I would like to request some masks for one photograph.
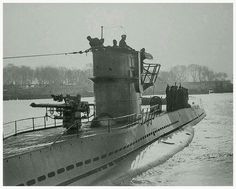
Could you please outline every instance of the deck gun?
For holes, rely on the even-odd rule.
[[[63,127],[68,128],[66,129],[70,128],[71,131],[76,130],[78,130],[81,126],[81,120],[84,119],[88,119],[92,116],[88,116],[90,115],[90,106],[94,106],[93,104],[89,104],[89,103],[85,101],[81,101],[81,95],[72,96],[68,95],[64,96],[62,94],[60,95],[51,95],[54,101],[59,102],[63,102],[64,100],[64,103],[60,104],[49,104],[39,103],[41,104],[31,103],[30,105],[31,107],[35,107],[46,108],[46,117],[50,115],[50,117],[52,117],[55,119],[62,119],[63,121]]]

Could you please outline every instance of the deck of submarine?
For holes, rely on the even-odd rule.
[[[10,137],[3,140],[3,159],[13,156],[28,152],[48,146],[52,145],[54,141],[62,141],[71,136],[71,135],[62,134],[66,129],[62,127],[57,127],[55,128],[47,129],[22,133],[19,134],[15,136],[10,136]],[[81,132],[78,133],[79,137],[84,138],[84,137],[88,137],[94,135],[107,133],[107,127],[95,128],[91,128],[89,124],[81,126]],[[121,125],[117,128],[117,124],[115,128],[119,129],[126,128]],[[168,112],[163,111],[160,115],[167,113]]]
[[[3,159],[13,156],[22,154],[30,151],[48,146],[53,144],[54,141],[62,141],[71,136],[64,134],[63,136],[62,134],[65,130],[65,128],[61,127],[56,127],[58,128],[53,128],[35,131],[28,132],[19,134],[15,136],[12,136],[3,140]],[[91,128],[87,125],[86,125],[81,128],[82,131],[78,133],[79,137],[84,138],[92,135],[99,134],[107,132],[107,129],[103,128]]]

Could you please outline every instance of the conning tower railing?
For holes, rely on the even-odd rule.
[[[3,124],[4,127],[3,131],[3,138],[5,139],[11,136],[15,136],[19,134],[29,132],[36,131],[53,128],[60,127],[62,127],[62,121],[58,121],[55,119],[49,117],[43,116],[39,117],[35,117],[23,119],[18,120],[9,122]],[[104,125],[106,125],[102,131],[105,131],[109,133],[116,130],[122,129],[126,129],[130,127],[134,126],[138,124],[141,125],[145,123],[148,123],[154,119],[159,113],[158,105],[154,106],[152,106],[149,108],[143,109],[142,113],[138,115],[136,114],[132,114],[114,118],[108,118],[100,120],[99,119],[100,123],[102,121]],[[88,125],[92,122],[88,120],[81,123],[84,124]],[[68,129],[64,131],[62,135],[66,133],[69,129]]]
[[[127,128],[131,127],[137,124],[139,124],[141,125],[145,123],[149,123],[152,120],[158,115],[160,114],[159,109],[159,105],[154,105],[156,106],[151,106],[150,108],[146,108],[142,110],[141,114],[137,115],[138,114],[132,114],[124,116],[114,118],[110,118],[102,120],[98,120],[106,122],[107,127],[107,131],[110,132],[113,130],[115,130]]]
[[[57,121],[57,120],[47,116],[41,116],[39,117],[34,117],[17,120],[4,123],[3,124],[3,138],[5,139],[11,136],[16,135],[22,133],[33,131],[41,130],[49,128],[59,127],[62,126],[62,121]]]

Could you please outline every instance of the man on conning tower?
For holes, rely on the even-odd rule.
[[[98,47],[102,47],[104,42],[104,41],[103,37],[102,39],[95,38],[91,38],[91,36],[88,36],[87,38],[91,47],[91,48]]]
[[[125,39],[126,41],[126,35],[122,35],[121,38],[120,42],[119,43],[119,47],[124,48],[131,50],[133,49],[127,45]]]

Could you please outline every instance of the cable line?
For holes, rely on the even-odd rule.
[[[3,59],[10,59],[25,58],[29,58],[38,57],[49,56],[53,56],[64,55],[79,54],[86,53],[90,51],[90,49],[86,49],[88,50],[76,52],[60,53],[43,54],[28,55],[16,56],[3,57]]]

